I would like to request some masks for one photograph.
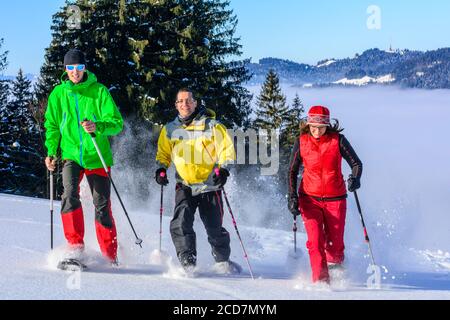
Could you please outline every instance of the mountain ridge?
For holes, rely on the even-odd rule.
[[[294,62],[289,60],[269,57],[260,59],[258,63],[248,63],[247,68],[253,75],[250,84],[263,83],[268,70],[273,69],[279,76],[281,82],[307,87],[342,86],[361,86],[371,84],[399,85],[404,87],[430,89],[450,89],[450,48],[443,48],[426,52],[411,50],[381,50],[377,48],[365,50],[362,54],[357,54],[352,58],[337,59],[333,58],[321,60],[315,65]]]

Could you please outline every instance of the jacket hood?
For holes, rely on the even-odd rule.
[[[97,82],[97,77],[91,72],[87,70],[86,71],[87,78],[86,80],[82,82],[77,84],[73,84],[72,81],[69,80],[67,72],[64,72],[61,77],[61,81],[64,88],[69,91],[73,91],[76,92],[81,91],[86,89]]]

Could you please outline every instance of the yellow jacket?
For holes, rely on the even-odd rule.
[[[199,106],[199,113],[189,125],[184,125],[178,117],[173,121],[164,126],[159,136],[156,160],[159,166],[168,169],[172,163],[175,165],[177,181],[187,186],[191,187],[193,195],[208,192],[219,190],[219,186],[214,186],[213,181],[213,169],[216,167],[225,167],[230,163],[234,162],[235,158],[235,152],[233,142],[227,132],[225,127],[217,121],[214,111]]]

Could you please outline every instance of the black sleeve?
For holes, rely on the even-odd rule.
[[[342,156],[346,161],[348,163],[352,170],[352,175],[355,177],[360,178],[362,174],[363,166],[362,162],[361,161],[357,155],[347,139],[346,139],[344,135],[340,135],[340,151]]]
[[[302,165],[302,162],[300,154],[300,146],[299,139],[296,139],[296,141],[293,148],[290,159],[288,177],[289,195],[293,195],[293,194],[297,195],[297,183],[298,175]]]

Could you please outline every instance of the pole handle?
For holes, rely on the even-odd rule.
[[[94,138],[96,137],[96,134],[93,132],[88,134],[90,135],[90,136]],[[84,122],[89,121],[86,117],[83,121]]]

